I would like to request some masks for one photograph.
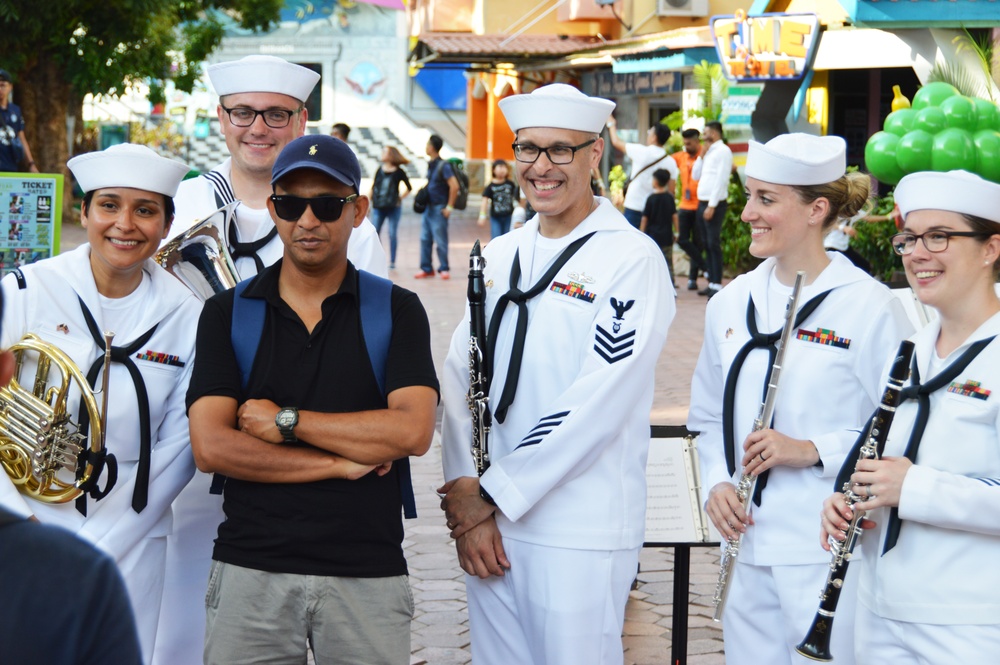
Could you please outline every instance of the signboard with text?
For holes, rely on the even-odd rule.
[[[58,252],[61,223],[63,176],[59,174],[0,173],[0,277],[23,265],[53,256]]]
[[[765,14],[749,17],[740,9],[736,14],[711,18],[711,29],[718,56],[727,77],[738,82],[801,79],[811,65],[820,39],[820,25],[818,16],[814,14]]]

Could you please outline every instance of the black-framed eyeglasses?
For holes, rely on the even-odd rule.
[[[251,127],[256,120],[257,116],[261,116],[268,127],[275,128],[283,128],[288,126],[292,116],[302,111],[302,107],[294,110],[276,109],[257,110],[247,107],[241,107],[227,108],[223,106],[221,107],[228,115],[231,123],[238,127]]]
[[[890,238],[890,243],[894,252],[899,255],[903,256],[911,254],[915,250],[917,239],[921,240],[928,251],[934,253],[944,252],[948,247],[950,238],[957,237],[989,238],[990,234],[979,232],[965,232],[934,230],[919,235],[907,232],[897,233]]]
[[[286,195],[273,194],[269,197],[273,204],[275,212],[279,218],[291,222],[298,221],[309,205],[314,215],[320,222],[333,222],[340,219],[345,205],[354,201],[358,198],[358,194],[353,194],[347,197],[321,196],[311,198]]]
[[[543,152],[552,164],[561,165],[569,164],[573,161],[576,152],[596,142],[596,138],[590,140],[575,146],[567,146],[557,145],[544,148],[535,145],[515,143],[511,145],[516,160],[523,163],[535,163]]]

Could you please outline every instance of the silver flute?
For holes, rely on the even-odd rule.
[[[490,379],[489,361],[487,354],[487,332],[485,314],[486,288],[483,270],[486,262],[481,254],[479,241],[476,240],[470,255],[469,283],[467,292],[470,312],[469,358],[468,362],[470,383],[467,395],[467,403],[472,416],[472,453],[477,474],[481,477],[490,465],[488,441],[492,418],[488,403]]]
[[[785,351],[793,330],[798,301],[803,284],[805,273],[799,270],[796,275],[792,292],[789,297],[783,325],[764,400],[754,421],[752,433],[769,427],[772,419]],[[729,539],[722,555],[719,576],[713,601],[715,607],[713,621],[721,621],[726,605],[735,565],[744,534],[738,532],[737,538]],[[743,473],[736,487],[736,493],[745,512],[749,515],[758,477]]]

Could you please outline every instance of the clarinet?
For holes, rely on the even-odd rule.
[[[860,523],[865,513],[855,510],[843,543],[830,538],[832,557],[829,575],[820,596],[821,601],[816,615],[806,636],[795,650],[800,654],[814,660],[827,662],[833,660],[830,650],[832,624],[853,551],[861,534]],[[914,343],[905,339],[901,344],[891,367],[886,386],[880,405],[872,419],[859,452],[858,460],[881,458],[900,397],[900,391],[909,374],[911,358],[914,351]],[[854,493],[849,479],[842,488],[848,507],[867,498]]]
[[[789,298],[778,348],[771,369],[770,378],[765,396],[753,425],[752,433],[770,426],[773,414],[785,351],[791,336],[805,272],[799,271]],[[738,557],[743,535],[739,532],[737,537],[729,540],[722,554],[719,577],[713,601],[715,606],[713,621],[720,622],[724,612],[732,579],[733,570]],[[749,514],[757,481],[756,477],[743,473],[736,487],[736,492],[745,512]]]
[[[490,462],[489,458],[488,439],[492,422],[492,418],[488,403],[490,373],[486,356],[487,343],[485,303],[486,299],[486,289],[483,271],[486,263],[481,254],[479,241],[477,239],[470,254],[469,282],[467,291],[470,314],[470,331],[468,364],[470,381],[467,396],[467,403],[472,416],[472,453],[476,472],[480,477],[489,468]]]

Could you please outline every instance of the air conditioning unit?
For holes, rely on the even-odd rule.
[[[662,17],[669,16],[688,16],[697,17],[708,16],[709,12],[708,0],[657,0],[657,15]]]

